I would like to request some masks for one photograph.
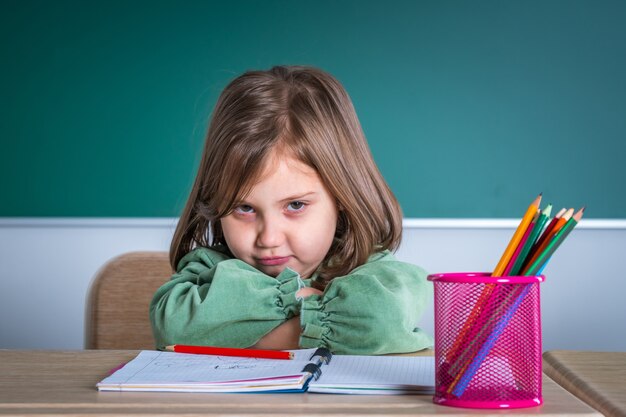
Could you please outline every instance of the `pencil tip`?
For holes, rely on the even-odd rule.
[[[583,206],[573,217],[577,222],[580,221],[584,213],[586,206]]]

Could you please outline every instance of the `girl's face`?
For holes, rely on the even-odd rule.
[[[221,223],[225,239],[233,255],[270,276],[276,276],[287,266],[300,274],[302,278],[309,278],[316,270],[327,254],[334,237],[338,215],[338,209],[334,199],[325,187],[316,171],[307,165],[291,157],[279,155],[278,157],[270,157],[260,181],[254,185],[248,196],[242,201],[238,203],[232,213],[221,219]]]

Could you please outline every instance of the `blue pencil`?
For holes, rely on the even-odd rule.
[[[455,387],[452,392],[455,396],[460,397],[463,393],[476,372],[481,365],[483,361],[506,327],[509,321],[531,288],[533,284],[526,284],[524,288],[520,293],[515,301],[509,308],[505,314],[500,318],[496,326],[473,360],[468,368]]]

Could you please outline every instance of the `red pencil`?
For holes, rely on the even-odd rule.
[[[561,217],[565,214],[567,210],[566,208],[562,208],[550,221],[541,233],[541,234],[531,248],[531,249],[527,255],[527,260],[531,259],[538,249],[543,243],[554,228]]]
[[[293,359],[293,353],[285,351],[264,350],[256,349],[233,348],[219,347],[180,345],[175,345],[165,346],[162,350],[181,353],[200,354],[210,355],[231,356],[255,358],[276,359]]]

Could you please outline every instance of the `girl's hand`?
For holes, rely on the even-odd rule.
[[[305,298],[312,295],[321,295],[324,293],[323,292],[317,289],[309,287],[306,287],[302,288],[296,292],[296,297],[299,298]]]

